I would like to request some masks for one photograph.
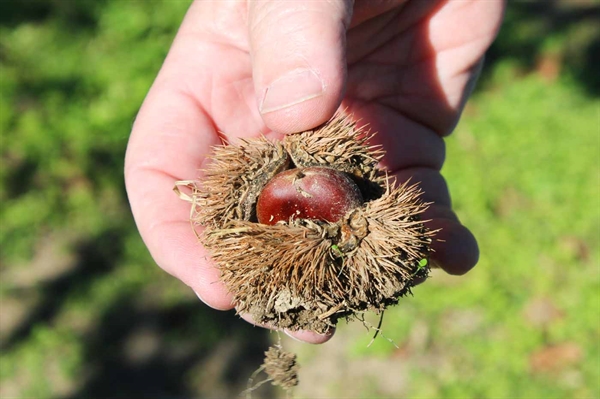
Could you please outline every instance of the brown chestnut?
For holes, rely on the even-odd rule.
[[[363,204],[363,198],[357,185],[344,173],[331,168],[323,167],[307,167],[287,170],[276,175],[265,186],[259,196],[256,209],[257,216],[259,223],[273,225],[280,221],[287,221],[291,218],[298,219],[310,219],[331,222],[337,222],[349,211]]]

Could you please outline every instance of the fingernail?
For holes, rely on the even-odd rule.
[[[324,87],[322,80],[313,70],[307,69],[300,70],[295,70],[275,80],[265,91],[260,107],[261,114],[263,114],[283,109],[323,95]]]
[[[300,330],[292,332],[288,330],[284,330],[284,333],[296,341],[313,344],[321,344],[329,340],[333,334],[335,330],[332,328],[331,330],[324,334],[313,332],[306,330]]]
[[[200,300],[204,303],[206,303],[202,297],[201,297],[199,293],[194,290],[193,291]]]
[[[287,336],[296,341],[299,342],[305,343],[305,342],[295,337],[291,332],[287,330],[283,330],[283,331]]]

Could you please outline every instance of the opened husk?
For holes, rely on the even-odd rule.
[[[244,140],[238,145],[216,146],[201,182],[179,181],[176,187],[181,197],[192,202],[191,220],[194,225],[201,227],[199,237],[221,271],[221,279],[233,295],[238,312],[250,314],[256,322],[290,330],[310,330],[324,334],[342,318],[349,318],[366,311],[380,312],[409,292],[416,278],[426,277],[429,269],[423,265],[428,257],[433,232],[427,229],[420,217],[428,205],[420,199],[421,191],[415,183],[398,185],[376,166],[385,152],[366,143],[373,136],[360,131],[348,117],[338,116],[316,130],[286,136],[282,142],[273,143],[263,137]],[[350,211],[337,224],[314,220],[294,219],[271,226],[258,223],[256,219],[256,202],[263,187],[278,173],[286,169],[313,166],[329,167],[346,173],[357,185],[366,201],[363,205]],[[180,186],[190,187],[191,195],[184,195]]]

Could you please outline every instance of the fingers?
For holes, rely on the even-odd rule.
[[[251,315],[247,314],[240,314],[240,316],[246,321],[256,326],[276,331],[283,331],[287,335],[295,340],[312,344],[321,344],[326,342],[330,340],[333,336],[335,332],[335,328],[331,328],[328,332],[324,334],[320,334],[310,331],[302,330],[298,331],[280,330],[268,325],[255,322]]]
[[[432,220],[428,224],[429,228],[434,230],[439,229],[432,244],[433,251],[431,257],[434,263],[450,274],[455,275],[463,275],[473,268],[477,264],[479,257],[479,251],[476,239],[470,231],[458,221],[455,214],[448,208],[433,206],[425,212],[424,218]]]
[[[199,294],[209,306],[219,309],[232,309],[231,297],[219,281],[219,272],[208,259],[206,252],[198,242],[192,231],[189,221],[190,204],[179,199],[172,191],[175,181],[194,178],[211,146],[220,142],[210,119],[198,105],[198,101],[183,89],[186,85],[185,79],[176,80],[171,77],[181,73],[181,62],[173,63],[172,59],[165,62],[136,119],[128,145],[125,163],[125,181],[132,212],[141,235],[152,256],[160,267],[181,280]],[[179,50],[176,44],[170,54],[175,54]],[[189,76],[191,81],[197,76]]]
[[[445,159],[445,144],[443,139],[432,130],[399,113],[390,112],[389,108],[362,104],[358,106],[350,106],[349,110],[360,123],[365,125],[368,130],[377,133],[370,142],[374,145],[379,145],[387,152],[380,165],[391,172],[409,168],[422,167],[440,170]]]
[[[331,329],[328,333],[324,334],[320,334],[310,331],[303,330],[297,331],[292,331],[284,330],[284,333],[290,337],[298,341],[313,344],[322,344],[330,340],[333,336],[335,332],[335,329]]]
[[[446,183],[440,173],[445,155],[445,149],[443,139],[433,131],[397,113],[383,107],[351,105],[349,111],[356,119],[368,126],[369,129],[379,133],[373,138],[372,143],[382,145],[387,153],[380,164],[396,177],[399,184],[409,180],[420,185],[424,193],[421,199],[434,204],[423,214],[424,219],[431,219],[427,226],[432,230],[441,229],[432,243],[433,252],[431,257],[434,262],[448,273],[457,275],[465,273],[475,266],[478,260],[479,252],[476,240],[467,228],[462,225],[452,210],[450,197]]]
[[[352,0],[332,0],[330,1],[252,1],[249,6],[249,27],[253,77],[258,106],[264,121],[270,129],[283,133],[291,133],[310,129],[328,120],[334,113],[342,99],[346,76],[345,45],[345,36],[352,12]]]
[[[433,203],[422,217],[429,221],[426,226],[432,230],[439,230],[432,243],[433,250],[431,257],[434,263],[450,274],[457,275],[465,274],[475,266],[479,257],[479,251],[477,243],[472,233],[460,223],[456,215],[451,209],[451,200],[445,180],[437,170],[428,168],[412,168],[403,170],[395,174],[400,184],[406,181],[417,182],[423,191],[422,200]]]

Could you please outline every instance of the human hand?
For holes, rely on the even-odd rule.
[[[340,106],[375,132],[375,144],[381,144],[387,153],[382,163],[400,182],[410,179],[419,183],[424,191],[423,199],[434,203],[427,212],[428,227],[441,230],[433,244],[432,260],[449,274],[465,274],[478,261],[478,247],[473,235],[462,225],[452,210],[448,189],[440,171],[445,155],[443,137],[453,130],[482,65],[483,55],[498,31],[504,6],[501,0],[484,1],[358,0],[270,1],[239,1],[194,2],[189,10],[166,59],[136,119],[127,150],[125,176],[131,207],[142,238],[159,266],[191,287],[205,303],[214,308],[224,310],[234,308],[231,296],[219,280],[219,273],[190,229],[189,204],[179,200],[172,192],[173,182],[193,178],[204,165],[211,147],[222,143],[221,133],[229,142],[262,134],[278,140],[283,134],[308,130],[328,120]],[[324,342],[331,337],[307,332],[294,332],[293,337],[312,343]]]

